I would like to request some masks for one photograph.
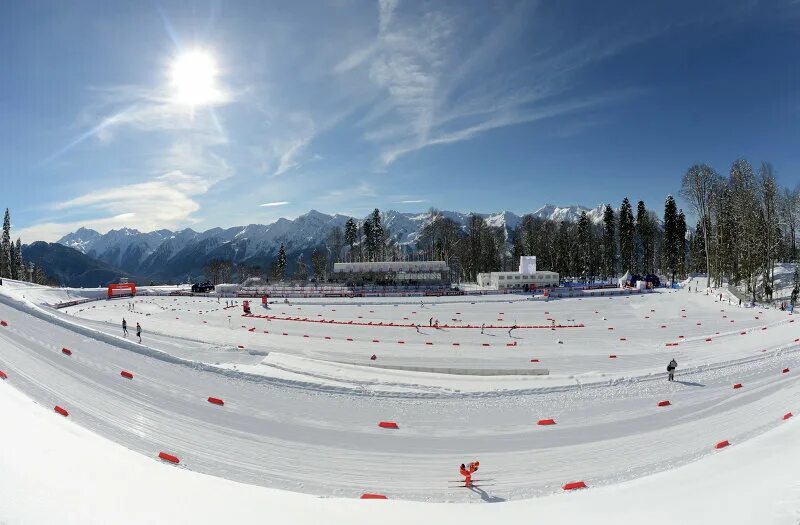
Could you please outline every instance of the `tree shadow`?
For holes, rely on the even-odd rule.
[[[504,498],[497,496],[492,496],[482,489],[473,485],[469,487],[469,490],[478,494],[484,502],[491,503],[503,502],[506,501]]]

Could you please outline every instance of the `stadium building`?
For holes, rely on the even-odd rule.
[[[352,286],[372,285],[405,286],[450,286],[450,269],[445,261],[385,261],[383,262],[338,262],[334,264],[332,280]]]
[[[501,272],[479,273],[477,276],[477,283],[480,287],[501,290],[516,289],[525,290],[537,288],[557,287],[559,283],[559,273],[548,271],[537,271],[536,266],[536,256],[522,256],[520,259],[519,271],[515,272]]]

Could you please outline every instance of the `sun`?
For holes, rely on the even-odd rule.
[[[182,53],[175,58],[171,66],[170,77],[174,101],[179,104],[190,106],[197,106],[208,105],[220,101],[222,95],[217,85],[218,70],[214,59],[210,53],[200,50],[195,50]]]

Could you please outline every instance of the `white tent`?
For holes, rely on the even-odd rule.
[[[631,275],[629,271],[625,271],[627,272],[618,280],[618,284],[620,288],[624,288],[629,280],[631,279]]]

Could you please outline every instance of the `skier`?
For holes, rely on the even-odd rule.
[[[429,326],[433,326],[433,318],[432,316],[429,320]]]
[[[128,335],[127,325],[127,321],[123,317],[122,323],[123,335],[126,336]]]
[[[473,473],[477,471],[479,467],[479,461],[475,461],[466,466],[463,464],[460,465],[460,474],[465,477],[465,487],[472,487],[472,481],[471,477]]]
[[[137,321],[136,330],[136,334],[138,338],[138,342],[141,343],[141,334],[142,330],[140,325]]]
[[[417,333],[421,333],[420,330],[420,326],[419,324],[415,324],[416,331]]]
[[[482,323],[481,330],[481,335],[485,335],[484,334],[485,323]]]
[[[508,335],[511,336],[511,332],[519,327],[515,323],[508,331]]]
[[[672,359],[667,366],[668,376],[668,381],[674,381],[674,372],[677,367],[677,363],[673,357]]]

